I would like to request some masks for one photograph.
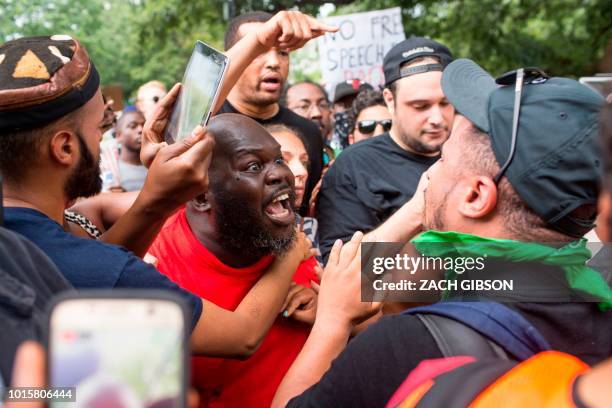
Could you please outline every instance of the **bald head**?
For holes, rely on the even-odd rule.
[[[260,145],[265,145],[274,144],[280,146],[275,140],[259,123],[248,117],[238,114],[228,113],[215,116],[209,123],[207,127],[208,131],[214,135],[215,139],[215,144],[211,166],[211,168],[216,168],[223,163],[229,158],[235,157],[237,153],[243,150]]]
[[[294,194],[294,176],[283,160],[280,146],[272,136],[259,124],[246,116],[235,114],[223,114],[213,118],[208,125],[208,131],[215,137],[215,143],[212,160],[209,170],[209,188],[205,195],[190,201],[188,216],[192,229],[199,235],[201,241],[217,247],[217,255],[235,264],[236,258],[252,263],[264,255],[272,253],[279,254],[284,252],[293,239],[295,218],[293,208]]]

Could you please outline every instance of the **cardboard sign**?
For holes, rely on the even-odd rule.
[[[345,80],[357,78],[365,81],[376,87],[384,84],[384,77],[382,69],[382,62],[385,55],[393,46],[405,39],[400,7],[326,18],[325,22],[339,27],[339,33],[328,33],[318,40],[322,77],[328,89],[333,89],[336,84]]]

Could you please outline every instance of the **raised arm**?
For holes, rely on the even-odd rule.
[[[103,231],[108,229],[102,236],[102,241],[126,247],[139,256],[143,256],[168,217],[188,200],[205,190],[207,183],[206,171],[210,160],[209,153],[212,149],[211,139],[202,128],[196,129],[191,137],[171,146],[163,142],[163,134],[180,88],[177,83],[160,103],[151,119],[146,122],[142,137],[141,162],[150,169],[145,184],[139,195],[120,196],[106,195],[83,201],[75,205],[74,209],[88,218]],[[256,57],[271,47],[277,47],[289,50],[300,48],[308,41],[336,28],[328,26],[311,17],[296,11],[281,11],[266,23],[258,32],[244,37],[226,52],[231,61],[214,112],[218,110],[233,86],[244,70]],[[193,152],[201,152],[200,158]]]
[[[245,68],[259,55],[274,47],[290,51],[300,48],[311,39],[321,36],[326,32],[336,32],[338,28],[329,26],[313,18],[298,11],[281,11],[275,15],[268,21],[255,33],[249,34],[243,37],[231,48],[226,53],[230,61],[223,85],[219,93],[219,97],[213,110],[213,114],[220,109],[231,89],[242,74]]]
[[[379,311],[381,304],[376,302],[361,302],[361,255],[360,246],[363,235],[358,231],[347,244],[343,246],[341,241],[337,240],[333,247],[321,281],[315,322],[311,332],[303,348],[280,384],[272,404],[273,407],[285,407],[288,401],[319,381],[323,375],[329,368],[332,362],[345,348],[352,330],[355,325],[375,314]]]
[[[428,184],[427,171],[421,177],[415,193],[413,197],[401,207],[390,217],[383,223],[374,230],[365,235],[363,241],[368,242],[376,241],[381,242],[394,242],[405,243],[421,232],[423,228],[424,206],[424,194]]]
[[[133,191],[131,192],[103,193],[89,198],[77,201],[70,209],[77,213],[82,215],[91,221],[103,234],[112,227],[130,208],[138,197],[139,191]]]
[[[283,257],[277,258],[244,298],[237,308],[233,312],[222,308],[204,299],[202,315],[191,335],[191,344],[193,353],[219,357],[246,358],[255,352],[267,334],[271,326],[277,317],[288,292],[292,278],[300,263],[309,256],[311,244],[302,232],[298,232],[298,237],[290,250]]]

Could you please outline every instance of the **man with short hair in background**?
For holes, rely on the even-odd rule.
[[[421,174],[437,161],[442,144],[448,137],[454,117],[454,109],[443,94],[440,82],[443,68],[453,59],[447,47],[430,39],[419,37],[412,37],[393,47],[385,56],[383,64],[386,86],[383,95],[392,117],[392,126],[389,132],[350,147],[342,153],[324,176],[317,204],[321,250],[326,260],[335,239],[348,240],[355,231],[370,231],[386,220],[415,193]]]
[[[332,124],[331,109],[328,96],[324,88],[320,85],[311,81],[302,81],[289,86],[286,92],[286,104],[288,108],[299,115],[309,119],[317,124],[326,143],[329,143],[333,129]]]
[[[310,160],[308,171],[310,176],[307,184],[303,202],[308,203],[313,188],[321,177],[323,162],[322,163],[323,141],[319,127],[311,121],[302,117],[279,104],[283,88],[287,80],[289,69],[289,51],[277,48],[272,48],[254,59],[238,80],[228,96],[219,113],[240,113],[253,119],[263,125],[267,125],[279,123],[297,129],[300,137],[304,143]],[[231,20],[225,34],[225,50],[229,49],[241,38],[250,33],[256,32],[263,24],[272,18],[271,14],[265,12],[257,11],[238,16]],[[290,15],[297,16],[294,11],[284,11]]]
[[[120,143],[121,147],[118,162],[120,185],[124,191],[136,191],[141,189],[144,184],[147,173],[147,168],[141,162],[140,157],[140,153],[142,141],[142,131],[145,121],[144,115],[138,111],[129,111],[122,114],[117,123],[116,130],[116,138]]]

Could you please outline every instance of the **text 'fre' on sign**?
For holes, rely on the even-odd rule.
[[[382,10],[331,17],[324,19],[326,23],[340,27],[337,33],[328,33],[318,40],[322,77],[326,87],[332,89],[337,83],[347,80],[357,78],[367,82],[374,86],[384,85],[384,78],[382,68],[382,62],[385,55],[394,45],[404,40],[405,35],[402,23],[401,8],[397,7]]]

